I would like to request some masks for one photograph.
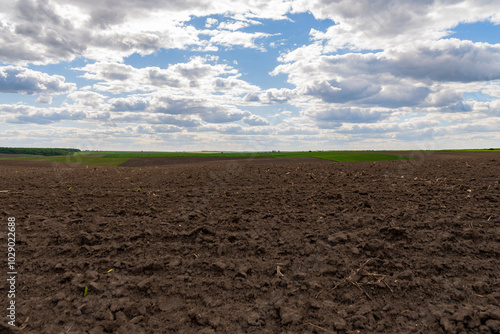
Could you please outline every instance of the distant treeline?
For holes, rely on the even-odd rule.
[[[20,148],[0,147],[0,154],[16,154],[35,155],[50,156],[71,155],[75,152],[80,152],[80,149],[64,148]]]

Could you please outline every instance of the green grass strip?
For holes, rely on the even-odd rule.
[[[372,161],[395,160],[410,160],[410,158],[394,155],[369,152],[329,151],[321,151],[309,152],[269,152],[247,153],[191,153],[173,152],[163,153],[123,154],[114,154],[104,155],[103,158],[157,158],[200,157],[205,157],[244,158],[258,158],[262,157],[275,158],[286,158],[311,157],[340,162],[353,161]]]
[[[109,152],[85,152],[86,154],[79,153],[74,155],[47,157],[27,157],[5,158],[4,159],[27,161],[52,162],[55,163],[74,163],[90,165],[115,166],[122,164],[131,158],[164,158],[195,157],[208,157],[217,158],[221,157],[228,158],[248,158],[248,159],[265,157],[270,158],[288,158],[311,157],[339,162],[360,161],[374,161],[397,160],[410,160],[410,158],[395,155],[370,152],[352,151],[304,151],[302,152],[272,152],[238,153],[229,152],[217,153],[195,153],[173,152],[144,153],[132,152],[123,152],[107,154]]]

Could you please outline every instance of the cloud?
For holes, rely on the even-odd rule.
[[[223,123],[236,122],[251,115],[249,111],[243,111],[232,105],[218,104],[214,101],[189,97],[175,97],[159,95],[132,95],[125,98],[117,98],[109,99],[105,108],[114,114],[113,120],[137,122],[147,116],[140,116],[139,113],[149,113],[149,122],[156,123],[170,123],[174,120],[185,124],[181,126],[197,126],[201,120],[207,123]],[[157,116],[150,116],[155,113]],[[179,122],[174,124],[181,125]],[[191,116],[197,116],[193,119]],[[121,112],[130,112],[128,113],[120,113]]]
[[[381,111],[377,110],[356,108],[342,108],[340,109],[330,109],[318,112],[310,115],[320,124],[318,124],[320,128],[328,128],[327,124],[336,124],[345,122],[350,123],[357,123],[376,122],[388,117],[388,112]]]
[[[273,134],[273,130],[269,128],[253,128],[243,127],[238,124],[210,124],[197,129],[201,132],[217,132],[221,134],[228,135],[243,136],[247,135],[252,136],[258,136],[256,135],[265,136]],[[250,138],[248,144],[251,144],[251,142],[255,141],[255,138]],[[249,150],[247,146],[245,150]]]
[[[460,23],[487,20],[498,22],[499,18],[500,4],[494,1],[483,1],[479,3],[473,0],[451,1],[443,1],[427,0],[419,1],[405,0],[393,2],[362,0],[354,4],[348,0],[331,1],[321,0],[299,0],[294,2],[294,10],[299,11],[310,10],[316,18],[335,20],[336,25],[329,27],[326,32],[312,31],[313,38],[326,41],[327,53],[344,48],[356,50],[369,50],[386,49],[406,45],[418,44],[437,40],[450,34],[453,28]]]
[[[42,64],[74,59],[76,55],[81,55],[86,49],[86,40],[90,37],[87,31],[76,29],[72,20],[62,15],[61,10],[52,1],[18,0],[12,7],[6,22],[1,29],[0,40],[0,60],[15,64],[24,64],[28,62]]]
[[[248,116],[243,119],[243,122],[251,126],[265,126],[270,124],[269,121],[262,117],[257,115],[250,115],[252,116]]]
[[[55,95],[68,93],[75,89],[76,85],[72,83],[66,83],[64,77],[59,75],[48,75],[48,74],[16,66],[4,66],[0,68],[0,92],[5,93],[17,93],[30,95],[35,94]]]
[[[175,125],[179,127],[190,128],[194,128],[200,126],[201,124],[200,120],[196,117],[184,116],[162,115],[154,115],[154,117],[151,123],[164,124],[170,124]]]
[[[431,92],[430,88],[417,84],[406,83],[403,81],[399,84],[390,84],[384,85],[379,94],[375,95],[363,100],[363,105],[371,105],[389,108],[398,108],[408,106],[416,106],[423,103]]]
[[[251,114],[247,111],[238,110],[234,108],[228,107],[200,107],[199,112],[201,119],[208,123],[226,123],[238,121]]]
[[[80,91],[75,91],[71,93],[66,96],[78,104],[85,106],[94,108],[98,109],[103,102],[104,102],[107,97],[105,95],[95,92],[88,90],[78,90]]]
[[[214,33],[211,43],[228,47],[238,46],[252,48],[261,48],[254,43],[256,39],[267,37],[266,33],[244,33],[235,31],[251,24],[259,24],[253,17],[261,19],[286,19],[285,14],[290,11],[291,4],[258,0],[250,4],[243,1],[216,3],[203,0],[181,1],[149,1],[145,8],[143,1],[135,0],[102,3],[96,0],[85,1],[81,0],[14,0],[13,6],[4,6],[0,20],[0,61],[12,64],[23,65],[28,63],[45,64],[71,60],[80,57],[101,61],[119,61],[135,52],[145,56],[163,49],[199,47],[214,49],[198,36],[206,33],[210,30],[199,30],[188,24],[192,17],[222,14],[234,17],[233,22],[223,22]],[[207,18],[207,27],[213,27],[218,23],[216,19]]]
[[[63,120],[83,120],[87,118],[87,114],[81,111],[62,108],[39,108],[30,106],[0,105],[0,121],[8,123],[24,123],[45,124],[49,124],[59,122]]]
[[[150,104],[148,100],[144,99],[140,99],[132,98],[134,99],[126,98],[128,99],[121,98],[117,98],[119,99],[111,99],[109,102],[111,103],[110,110],[113,111],[144,111],[148,108]]]
[[[337,103],[344,103],[348,101],[354,101],[373,96],[379,93],[383,89],[380,85],[371,83],[367,80],[361,80],[348,80],[341,82],[334,80],[320,82],[307,87],[305,94],[315,96],[321,98],[324,102]]]
[[[463,41],[456,39],[448,39],[425,44],[415,49],[411,49],[402,51],[397,50],[386,60],[387,64],[385,67],[390,69],[391,74],[400,77],[409,77],[420,80],[447,81],[466,82],[483,81],[500,79],[500,45],[493,45],[486,43],[475,43],[468,41]],[[488,63],[488,67],[483,65]]]
[[[248,93],[243,97],[243,101],[246,102],[255,104],[259,105],[260,104],[286,104],[292,101],[293,98],[297,96],[297,93],[293,90],[286,88],[277,89],[275,88],[270,88],[260,93],[256,92]]]
[[[282,56],[282,60],[288,63],[278,66],[272,74],[287,73],[296,75],[290,77],[290,82],[300,84],[301,77],[295,77],[302,72],[307,72],[314,78],[333,76],[343,78],[356,75],[372,76],[376,75],[389,74],[394,77],[403,78],[412,78],[423,82],[428,80],[444,82],[469,82],[489,80],[494,80],[500,78],[500,45],[493,45],[485,43],[476,43],[454,39],[449,39],[432,42],[428,42],[424,45],[415,45],[402,49],[395,48],[376,53],[361,54],[357,53],[350,53],[341,55],[312,57],[316,51],[302,58]]]
[[[157,0],[148,2],[147,9],[142,1],[134,0],[102,3],[96,0],[89,1],[77,0],[16,0],[13,5],[2,9],[4,13],[0,26],[0,60],[14,64],[33,62],[40,64],[71,60],[81,56],[91,59],[103,61],[107,60],[119,61],[134,53],[146,55],[162,49],[200,47],[209,47],[200,35],[211,35],[211,44],[228,47],[239,46],[249,48],[263,48],[254,41],[271,35],[264,32],[248,33],[239,30],[250,25],[261,24],[263,19],[288,20],[287,13],[312,13],[316,18],[332,20],[336,22],[325,32],[311,30],[311,36],[318,41],[324,41],[327,52],[347,47],[356,50],[369,50],[384,49],[434,40],[447,36],[458,23],[483,20],[500,21],[500,5],[492,1],[483,1],[480,5],[472,0],[456,1],[440,1],[428,0],[416,2],[408,0],[389,3],[377,1],[361,0],[354,5],[349,0],[330,1],[320,0],[268,1],[260,0],[254,1],[212,2],[201,0],[164,2]],[[216,30],[197,29],[188,23],[192,17],[207,17],[206,26],[210,28],[218,25]],[[208,16],[221,14],[232,19],[220,21]]]
[[[250,24],[249,22],[235,21],[224,21],[226,22],[221,22],[218,26],[219,29],[229,30],[233,31],[242,29],[247,27],[251,25]]]
[[[208,58],[196,56],[191,58],[188,62],[172,64],[166,68],[152,67],[136,68],[130,65],[118,63],[104,62],[92,63],[80,68],[73,69],[84,72],[82,78],[99,81],[93,85],[94,89],[115,94],[138,91],[150,92],[155,91],[162,91],[180,94],[193,94],[192,89],[208,94],[218,91],[226,91],[232,95],[239,95],[251,90],[258,90],[259,88],[240,79],[238,71],[227,64],[219,64]]]
[[[213,36],[210,39],[210,43],[227,47],[232,48],[233,46],[237,46],[254,49],[259,49],[265,51],[263,47],[256,44],[256,40],[272,36],[272,34],[265,33],[261,32],[251,33],[236,31],[219,30],[217,31],[210,31],[205,34]]]
[[[481,84],[485,81],[500,79],[500,45],[449,39],[429,42],[424,45],[414,45],[403,48],[396,48],[374,53],[350,53],[338,55],[324,55],[315,57],[318,48],[301,48],[302,59],[290,52],[291,57],[284,55],[280,59],[287,62],[276,67],[272,74],[284,73],[288,75],[288,81],[296,86],[296,93],[317,98],[324,102],[350,106],[375,106],[393,108],[408,106],[436,106],[451,105],[462,100],[461,95],[466,84],[474,83]]]
[[[280,104],[284,104],[290,102],[294,97],[296,95],[294,91],[286,88],[277,89],[273,88],[266,90],[262,95],[261,93],[260,99],[263,103],[272,104],[276,103]]]
[[[208,28],[215,26],[218,22],[218,20],[214,18],[207,18],[206,21],[205,27]]]
[[[124,123],[135,124],[133,123],[164,125],[174,125],[180,128],[195,128],[201,125],[199,118],[190,116],[176,115],[165,115],[148,112],[137,113],[131,112],[113,112],[110,116],[109,120],[113,123]],[[149,129],[153,129],[150,126]]]
[[[52,96],[42,95],[41,95],[37,98],[36,102],[42,104],[51,104],[52,102]]]
[[[451,105],[441,109],[442,111],[453,112],[469,112],[473,110],[472,106],[468,103],[466,102],[460,101],[453,104]]]
[[[151,128],[154,132],[155,133],[166,133],[181,132],[182,130],[182,129],[176,126],[170,125],[154,125],[156,126],[151,126]]]

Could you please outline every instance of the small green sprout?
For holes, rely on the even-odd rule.
[[[137,189],[137,192],[141,192],[142,190],[139,186]]]
[[[85,298],[88,292],[88,287],[86,286],[84,290],[84,296]]]

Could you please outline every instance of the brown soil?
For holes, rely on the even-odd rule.
[[[17,326],[25,326],[21,333],[330,333],[498,333],[500,329],[500,153],[488,153],[447,157],[428,155],[414,161],[363,162],[337,163],[315,159],[233,160],[146,167],[75,167],[69,165],[23,164],[0,161],[0,212],[3,222],[0,242],[5,253],[7,241],[7,217],[16,217]],[[7,309],[6,255],[0,282],[1,309]],[[0,325],[0,333],[10,333]]]

